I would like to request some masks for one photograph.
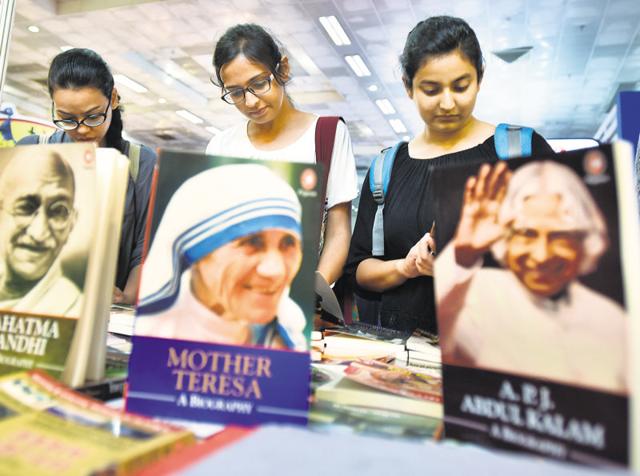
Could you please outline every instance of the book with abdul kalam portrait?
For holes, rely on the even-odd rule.
[[[161,150],[158,166],[157,184],[151,207],[146,256],[143,267],[129,368],[129,383],[126,410],[164,418],[250,425],[263,422],[305,423],[307,418],[310,372],[309,344],[314,306],[314,275],[318,252],[320,179],[315,165],[237,159]]]
[[[630,145],[620,143],[550,156],[444,168],[437,171],[435,195],[437,199],[435,284],[440,341],[442,352],[446,436],[596,466],[637,464],[637,417],[632,402],[638,398],[637,373],[632,364],[638,361],[638,302],[638,215],[633,189]]]
[[[92,143],[22,146],[0,150],[0,374],[18,370],[41,369],[73,386],[82,384],[86,377],[99,378],[104,365],[100,369],[99,361],[104,352],[105,340],[100,340],[100,329],[104,328],[113,286],[116,255],[127,178],[128,162],[119,152],[109,149],[96,149]]]

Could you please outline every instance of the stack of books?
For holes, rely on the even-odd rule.
[[[406,343],[410,337],[410,333],[359,323],[354,323],[347,326],[332,327],[316,333],[312,338],[312,360],[328,363],[347,363],[356,359],[364,359],[379,360],[385,362],[392,362],[397,354],[406,351]]]
[[[416,369],[420,369],[424,372],[433,373],[432,371],[441,372],[441,353],[437,336],[415,334],[406,340],[405,349],[395,354],[395,364]]]

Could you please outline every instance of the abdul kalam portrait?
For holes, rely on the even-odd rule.
[[[298,272],[302,259],[301,234],[301,206],[296,194],[289,184],[266,166],[255,164],[233,164],[211,168],[188,179],[174,193],[160,221],[144,265],[135,333],[139,335],[239,345],[255,345],[275,348],[306,349],[304,330],[306,322],[302,309],[289,297],[290,285]]]
[[[602,257],[609,246],[608,231],[601,211],[580,177],[568,166],[552,161],[535,161],[521,166],[512,173],[504,162],[481,166],[478,175],[470,177],[466,183],[462,208],[455,235],[436,260],[436,291],[443,362],[554,380],[562,383],[621,393],[627,392],[626,345],[627,318],[622,307],[611,298],[581,283],[579,278],[595,272]],[[483,267],[483,256],[490,252],[502,268]]]

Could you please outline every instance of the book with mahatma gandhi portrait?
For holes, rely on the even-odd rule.
[[[118,240],[128,174],[128,160],[117,151],[110,149],[98,149],[92,144],[31,145],[0,149],[0,373],[34,369],[43,370],[73,386],[82,385],[86,377],[99,378],[105,364],[99,360],[104,356],[106,321],[113,285]]]
[[[638,397],[637,363],[638,359],[638,273],[640,269],[638,215],[633,189],[631,148],[626,142],[554,155],[441,168],[434,178],[437,196],[435,287],[443,371],[446,436],[593,466],[638,465],[638,416],[633,403]]]
[[[155,193],[151,204],[146,257],[143,267],[130,361],[126,408],[131,411],[164,418],[247,425],[268,422],[307,423],[310,373],[310,338],[314,308],[314,274],[317,262],[320,213],[321,178],[316,165],[219,157],[175,151],[160,151]]]

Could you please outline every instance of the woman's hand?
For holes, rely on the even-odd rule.
[[[114,286],[112,301],[115,304],[123,304],[125,300],[125,297],[123,292],[116,286]]]
[[[456,261],[461,266],[469,267],[479,260],[482,256],[504,233],[504,228],[498,221],[498,215],[500,207],[504,198],[511,174],[505,162],[501,161],[492,167],[486,164],[481,166],[477,177],[472,176],[466,181],[462,210],[460,219],[454,240],[454,245]]]
[[[433,268],[435,256],[435,241],[430,233],[426,233],[410,250],[404,259],[397,261],[397,271],[408,279],[414,278],[420,276],[433,276]]]

